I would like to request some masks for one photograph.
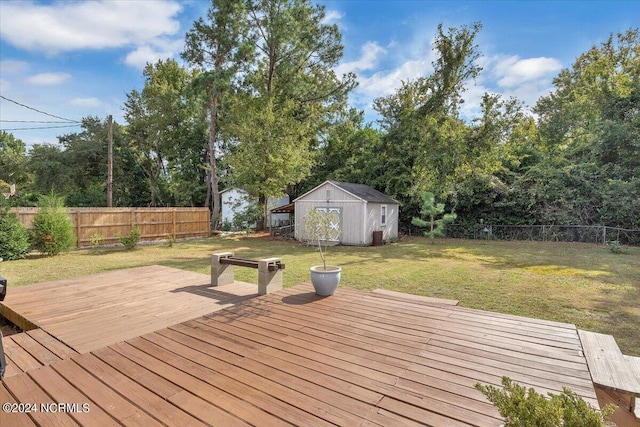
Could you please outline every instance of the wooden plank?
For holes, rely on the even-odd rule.
[[[60,359],[67,359],[78,353],[72,349],[50,335],[41,329],[34,329],[36,330],[27,331],[26,333],[33,338],[50,351],[54,354]]]
[[[0,426],[26,427],[37,426],[28,413],[21,411],[14,411],[0,410]],[[7,403],[11,404],[18,403],[16,399],[11,395],[4,384],[0,382],[0,403],[3,404]]]
[[[601,408],[609,404],[616,406],[615,410],[608,421],[615,423],[615,427],[640,427],[640,420],[633,413],[629,411],[629,395],[620,393],[612,390],[596,387],[596,393],[598,398],[598,402]]]
[[[81,391],[98,406],[108,413],[120,423],[126,426],[137,427],[142,427],[146,426],[153,427],[162,425],[160,423],[130,401],[121,396],[118,392],[98,380],[72,360],[64,360],[52,366],[55,371],[76,388]]]
[[[14,340],[12,335],[4,338],[3,341],[4,350],[8,365],[7,370],[7,375],[9,375],[9,366],[15,366],[16,370],[11,369],[15,374],[17,371],[24,372],[41,367],[42,365],[38,360],[31,355]]]
[[[164,398],[144,387],[135,381],[94,356],[89,354],[83,354],[73,358],[82,368],[90,372],[94,376],[137,406],[151,415],[164,425],[185,426],[205,426],[199,420],[170,403]],[[180,391],[178,388],[176,393]]]
[[[63,411],[68,413],[79,425],[100,427],[114,424],[115,420],[104,411],[51,368],[47,366],[37,370],[29,372],[29,376],[49,395],[57,402],[63,405]]]
[[[149,266],[114,272],[102,273],[98,275],[35,285],[19,288],[8,303],[11,310],[15,310],[77,352],[83,353],[147,333],[224,308],[257,295],[257,286],[239,282],[216,289],[210,289],[210,276],[159,266]],[[33,368],[26,356],[20,358],[19,367]],[[56,351],[65,351],[56,345]],[[94,334],[94,330],[100,330],[100,334]]]
[[[636,377],[635,371],[630,363],[625,359],[613,337],[609,335],[580,330],[578,331],[584,350],[585,356],[594,384],[617,391],[632,394],[636,396],[640,396],[640,382]]]
[[[28,403],[36,406],[35,410],[29,413],[37,425],[62,427],[78,425],[69,414],[62,412],[54,412],[43,410],[43,407],[48,407],[49,404],[58,404],[48,395],[25,373],[2,379],[4,383],[10,393],[15,397],[18,402]]]
[[[232,363],[213,357],[209,351],[212,346],[204,343],[197,345],[198,349],[188,348],[159,334],[151,334],[143,338],[157,345],[167,349],[192,361],[280,399],[290,402],[295,402],[298,407],[330,422],[342,425],[358,425],[366,418],[374,419],[377,417],[369,404],[359,401],[350,395],[343,394],[345,387],[339,388],[340,393],[334,389],[326,388],[315,381],[307,381],[298,376],[301,370],[291,369],[287,372],[276,369],[269,365],[260,363],[257,353],[255,359],[244,357]],[[131,343],[142,350],[150,347],[141,345],[140,341]],[[315,373],[313,379],[322,376]]]
[[[41,366],[48,365],[60,359],[59,357],[41,344],[30,335],[27,333],[19,333],[11,336],[12,340],[21,347],[39,362]]]
[[[202,394],[206,389],[216,394],[216,398],[208,401],[219,405],[228,404],[228,410],[235,410],[242,405],[242,409],[235,414],[249,422],[264,425],[273,423],[280,424],[284,421],[293,425],[326,426],[330,424],[283,401],[259,390],[253,386],[247,386],[232,378],[223,376],[173,353],[164,350],[156,346],[151,350],[156,357],[150,355],[128,344],[119,344],[112,347],[143,366],[152,367],[155,372],[160,372],[164,378],[177,383],[186,390],[192,393],[204,398]],[[245,402],[251,403],[255,408],[249,408]],[[272,422],[269,421],[269,413],[274,417]],[[138,345],[142,345],[141,340],[135,340]],[[186,371],[190,375],[183,375]]]
[[[459,304],[458,300],[438,298],[410,294],[404,293],[383,289],[374,289],[372,293],[387,297],[394,299],[398,299],[402,301],[408,301],[414,303],[439,304],[450,305],[455,306]]]

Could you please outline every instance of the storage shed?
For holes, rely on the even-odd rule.
[[[221,220],[222,224],[226,224],[232,225],[236,216],[246,210],[249,206],[257,203],[256,199],[251,197],[245,190],[233,187],[220,192],[221,202]],[[289,216],[286,214],[272,214],[270,217],[270,226],[281,226],[289,223]],[[270,208],[280,207],[289,203],[289,196],[287,195],[279,199],[273,198],[269,198],[267,203]]]
[[[342,232],[340,243],[347,245],[369,245],[373,243],[374,232],[381,232],[381,239],[387,242],[398,237],[398,215],[399,205],[397,201],[367,185],[332,181],[325,182],[303,195],[294,200],[295,208],[296,239],[301,240],[303,235],[305,217],[311,209],[321,210],[333,215],[340,221]]]

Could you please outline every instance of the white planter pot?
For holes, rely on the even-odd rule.
[[[323,266],[314,266],[310,268],[311,274],[311,280],[317,295],[324,296],[328,296],[334,294],[339,284],[341,276],[341,267],[327,265],[326,271]]]

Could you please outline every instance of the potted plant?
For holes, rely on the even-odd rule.
[[[317,295],[324,296],[328,296],[334,294],[339,284],[341,276],[341,267],[326,264],[326,255],[327,247],[333,244],[337,244],[342,233],[338,213],[333,211],[313,208],[305,217],[304,234],[306,242],[311,245],[317,245],[320,253],[322,265],[313,266],[310,268],[311,274],[311,280]]]

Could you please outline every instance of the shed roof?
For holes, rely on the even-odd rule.
[[[379,203],[398,204],[398,202],[381,192],[367,185],[334,181],[328,181],[347,192],[365,201],[370,202]]]
[[[302,199],[319,188],[328,183],[342,190],[363,201],[376,203],[399,204],[397,201],[377,190],[367,185],[361,184],[350,183],[328,180],[315,187],[311,190],[298,197],[293,201],[294,203]]]

